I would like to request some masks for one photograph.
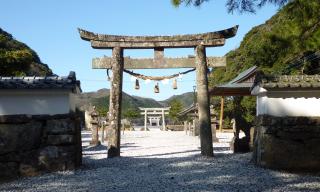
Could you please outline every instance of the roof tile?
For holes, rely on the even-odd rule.
[[[22,77],[0,77],[0,89],[69,89],[73,92],[77,93],[77,92],[81,91],[80,85],[80,81],[76,80],[75,74],[74,72],[70,72],[69,76],[64,77],[54,76],[49,76],[41,77],[43,76]]]
[[[259,81],[260,86],[265,88],[268,89],[277,88],[281,89],[288,88],[304,88],[302,89],[308,88],[319,89],[320,87],[320,76],[318,75],[284,75],[280,76],[268,75],[261,74],[261,78],[260,76]]]

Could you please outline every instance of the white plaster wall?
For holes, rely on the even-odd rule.
[[[76,94],[70,93],[69,94],[69,99],[70,107],[70,111],[75,112],[76,110]]]
[[[16,90],[3,91],[3,89],[0,93],[0,115],[14,115],[18,114],[37,115],[46,115],[65,114],[75,110],[74,99],[72,95],[69,91],[61,90],[62,91],[56,90],[20,90],[14,91]]]
[[[297,92],[287,91],[283,91],[269,92],[262,91],[258,94],[257,103],[257,115],[267,114],[269,115],[281,117],[284,116],[320,116],[320,91],[303,91]]]

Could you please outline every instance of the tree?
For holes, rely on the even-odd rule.
[[[170,104],[169,117],[175,122],[173,123],[179,122],[180,118],[179,119],[178,113],[182,111],[183,107],[183,106],[180,100],[176,99],[172,99],[174,100],[170,101],[169,106]]]
[[[255,13],[256,9],[261,7],[268,3],[274,4],[280,6],[282,6],[288,2],[293,0],[226,0],[226,6],[229,13],[234,13],[232,12],[237,11],[241,13],[246,12]],[[171,3],[176,7],[180,6],[181,4],[199,6],[206,2],[211,0],[171,0]]]
[[[107,108],[103,106],[96,106],[96,109],[100,116],[102,117],[106,117],[108,113],[108,108]]]
[[[14,39],[13,36],[0,28],[0,76],[23,76],[27,75],[31,76],[36,75],[52,75],[52,71],[46,65],[41,62],[39,57],[36,52],[31,49],[25,44]]]
[[[132,108],[130,108],[125,111],[124,112],[123,116],[128,119],[131,120],[137,118],[141,117],[140,116],[140,111],[136,109]]]

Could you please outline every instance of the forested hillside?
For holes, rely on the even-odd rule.
[[[42,75],[40,76],[47,75],[51,75],[52,73],[51,69],[46,65],[42,63],[39,57],[36,52],[31,49],[25,44],[14,39],[13,36],[0,28],[0,76],[25,76]]]
[[[317,74],[320,72],[319,61],[313,54],[320,50],[320,0],[294,0],[285,6],[275,15],[264,24],[253,28],[244,38],[239,48],[229,52],[227,55],[227,65],[226,69],[220,68],[214,71],[210,76],[209,80],[211,86],[217,85],[230,80],[239,73],[252,66],[257,65],[259,69],[266,73],[279,74]],[[255,97],[250,98],[246,97],[238,101],[241,102],[236,111],[241,111],[248,121],[252,121],[255,114]],[[226,116],[232,116],[232,111],[237,107],[238,103],[232,103],[230,99],[226,107]]]
[[[172,96],[169,98],[163,101],[160,102],[165,106],[169,106],[170,102],[174,100],[179,100],[184,108],[188,107],[192,104],[193,104],[195,98],[194,97],[194,93],[192,92],[186,92],[188,93],[184,93],[180,95],[176,95]]]
[[[78,96],[76,101],[77,105],[80,109],[85,110],[89,109],[90,105],[92,106],[94,105],[96,106],[98,111],[102,114],[106,114],[109,108],[109,99],[110,93],[109,89],[100,89],[99,91],[93,92],[83,93]],[[162,105],[158,102],[152,99],[148,98],[144,98],[135,96],[131,96],[123,92],[122,97],[122,111],[123,111],[122,115],[126,116],[126,113],[134,111],[139,113],[140,115],[139,107],[162,107]]]

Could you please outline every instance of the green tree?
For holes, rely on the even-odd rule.
[[[235,11],[241,12],[239,13],[246,12],[255,13],[256,9],[261,7],[268,3],[273,4],[280,6],[282,6],[291,0],[226,0],[226,6],[229,13],[233,13]],[[188,5],[199,6],[206,2],[211,1],[209,0],[171,0],[172,5],[174,5],[176,7],[180,6],[181,4]]]
[[[178,113],[182,111],[183,107],[183,106],[180,100],[176,99],[173,99],[169,104],[170,108],[169,113],[169,118],[173,120],[175,124],[181,120],[178,115]]]
[[[100,106],[96,106],[96,109],[99,114],[99,116],[104,117],[106,117],[108,113],[108,108]]]
[[[52,73],[48,66],[42,63],[40,59],[36,53],[26,45],[14,39],[13,36],[0,28],[0,76],[14,76],[37,75],[51,75]]]
[[[130,108],[126,110],[126,112],[125,110],[123,115],[124,117],[125,118],[126,118],[130,120],[138,118],[141,116],[140,113],[141,112],[137,109],[133,108]]]

